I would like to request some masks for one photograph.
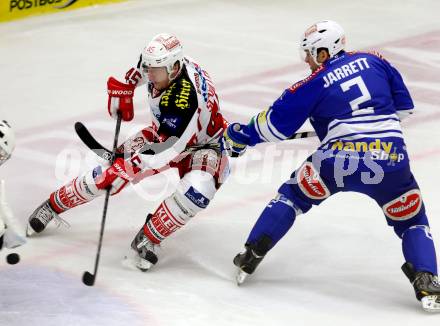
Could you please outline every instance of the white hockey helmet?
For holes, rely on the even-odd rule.
[[[345,49],[345,45],[346,41],[345,37],[345,33],[342,27],[336,22],[329,20],[321,21],[314,24],[306,30],[302,36],[300,46],[301,57],[304,59],[307,51],[309,52],[316,64],[320,65],[317,61],[318,54],[318,50],[322,48],[327,49],[331,59],[333,57],[341,51]]]
[[[2,165],[5,161],[9,159],[15,147],[15,136],[13,131],[9,124],[8,125],[7,121],[3,120],[4,121],[0,121],[0,165]]]
[[[183,48],[180,42],[176,36],[166,33],[162,33],[155,36],[152,40],[144,49],[142,53],[142,60],[141,64],[143,69],[147,69],[149,67],[166,67],[168,74],[171,74],[174,64],[178,61],[180,65],[180,69],[182,69],[184,56],[183,53]]]

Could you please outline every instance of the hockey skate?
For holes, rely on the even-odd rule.
[[[264,257],[269,250],[272,246],[272,241],[270,237],[266,235],[262,235],[255,243],[246,243],[244,251],[236,255],[233,261],[233,263],[239,268],[236,278],[237,285],[241,285],[246,279],[249,275],[253,273]]]
[[[157,263],[158,259],[155,251],[157,248],[159,246],[153,243],[145,236],[144,232],[144,228],[142,227],[133,240],[131,244],[131,248],[136,252],[134,259],[134,263],[137,268],[144,272],[148,270]]]
[[[233,263],[239,268],[236,278],[237,285],[241,285],[245,281],[248,276],[254,272],[257,267],[264,257],[264,255],[258,255],[255,250],[254,246],[246,244],[245,249],[242,253],[237,254],[233,261]]]
[[[51,220],[55,219],[57,226],[63,225],[67,227],[71,227],[68,223],[59,217],[57,213],[54,211],[50,205],[49,200],[44,201],[31,215],[27,226],[26,235],[29,236],[33,235],[35,233],[39,233],[43,231]]]
[[[425,311],[430,312],[440,312],[440,285],[436,276],[428,272],[421,271],[416,273],[411,263],[406,262],[402,267],[402,270],[408,278],[413,286],[415,291],[416,297],[422,303],[422,307]]]

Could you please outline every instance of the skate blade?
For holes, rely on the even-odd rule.
[[[26,236],[29,237],[30,237],[36,233],[30,225],[31,224],[28,224],[26,230]]]
[[[122,265],[129,268],[133,270],[140,270],[143,272],[149,271],[148,270],[154,265],[148,261],[141,258],[132,250],[130,250],[130,251],[124,258],[122,262]]]
[[[20,235],[12,231],[7,231],[5,234],[4,240],[6,248],[11,249],[13,249],[21,246],[25,244],[26,243],[26,239]]]
[[[421,299],[422,305],[422,307],[425,311],[433,313],[440,313],[440,296],[438,295],[429,295],[431,296],[426,296]]]
[[[244,282],[249,275],[249,274],[245,272],[240,269],[239,269],[237,274],[236,277],[236,281],[238,286],[239,286],[244,283]]]

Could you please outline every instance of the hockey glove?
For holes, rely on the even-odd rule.
[[[141,171],[141,161],[138,155],[135,155],[129,159],[125,160],[122,158],[117,158],[111,167],[105,170],[102,174],[95,177],[95,182],[98,189],[107,189],[109,186],[111,189],[110,191],[112,195],[119,193],[126,185],[126,184],[134,179],[137,173]]]
[[[243,125],[238,123],[233,123],[224,131],[223,135],[220,140],[221,147],[222,151],[226,151],[227,155],[231,157],[238,157],[244,154],[246,150],[248,145],[250,145],[251,138],[249,132],[249,128],[247,125]]]
[[[134,118],[133,99],[135,86],[129,84],[125,84],[119,81],[112,77],[110,77],[107,82],[108,98],[108,111],[110,115],[115,118],[117,117],[117,111],[120,111],[123,121],[130,121]]]
[[[0,180],[0,234],[1,242],[5,247],[11,249],[23,245],[26,241],[24,237],[16,220],[13,215],[12,211],[6,201],[5,183],[4,180]]]

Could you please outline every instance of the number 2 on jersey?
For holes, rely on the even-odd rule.
[[[352,87],[356,85],[359,89],[362,95],[349,102],[352,110],[353,110],[352,115],[354,116],[362,114],[366,114],[375,112],[373,107],[360,108],[359,105],[371,99],[371,96],[361,76],[353,78],[340,84],[340,86],[344,92],[348,91]]]

